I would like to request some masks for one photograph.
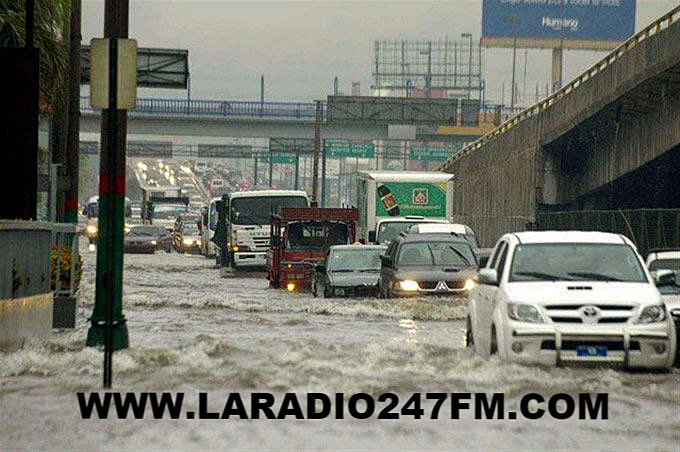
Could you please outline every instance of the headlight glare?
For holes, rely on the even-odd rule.
[[[544,323],[543,318],[538,309],[534,306],[529,304],[521,303],[508,303],[508,315],[511,319],[524,322],[535,323]]]
[[[91,225],[87,225],[86,230],[87,233],[90,234],[96,234],[98,229],[97,230],[97,226],[95,225],[89,224]]]
[[[155,240],[151,240],[150,244],[151,243],[153,245],[157,245],[157,241]]]
[[[184,238],[182,242],[183,242],[184,245],[192,245],[193,241],[191,238]]]
[[[476,282],[472,279],[468,279],[465,281],[464,288],[464,289],[469,291],[475,288],[476,286]]]
[[[401,290],[408,291],[415,291],[419,290],[419,286],[417,282],[413,280],[405,280],[398,282],[398,285]]]
[[[638,318],[637,323],[654,323],[663,321],[666,317],[666,310],[664,304],[645,306],[642,310]]]

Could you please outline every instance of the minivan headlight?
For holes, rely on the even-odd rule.
[[[666,309],[664,304],[645,306],[642,310],[638,318],[636,323],[654,323],[663,321],[666,317]]]
[[[534,323],[544,323],[544,320],[538,309],[534,306],[529,304],[521,303],[508,303],[508,316],[512,319],[518,321]]]

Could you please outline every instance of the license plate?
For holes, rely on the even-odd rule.
[[[577,356],[583,357],[607,357],[607,348],[604,346],[579,346],[576,348]]]

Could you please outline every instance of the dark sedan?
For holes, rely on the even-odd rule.
[[[124,253],[154,253],[158,248],[162,241],[162,229],[156,226],[144,225],[139,225],[135,226],[132,226],[124,238]]]
[[[381,266],[380,257],[387,247],[376,245],[337,245],[330,248],[322,265],[317,265],[312,280],[312,292],[314,296],[323,294],[325,298],[337,296],[363,296],[378,295],[378,280]]]
[[[389,298],[401,296],[434,294],[443,295],[465,294],[474,287],[478,268],[478,262],[469,243],[463,238],[438,234],[404,234],[391,242],[382,260],[380,279],[380,292],[382,297]]]

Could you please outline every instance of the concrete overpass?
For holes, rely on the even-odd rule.
[[[541,212],[599,209],[680,208],[680,44],[680,6],[676,8],[640,32],[555,94],[524,111],[461,151],[442,166],[442,170],[456,174],[454,208],[461,220],[475,228],[486,246],[490,246],[502,233],[525,229]]]

